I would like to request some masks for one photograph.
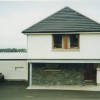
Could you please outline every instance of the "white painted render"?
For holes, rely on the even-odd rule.
[[[6,53],[0,53],[0,73],[4,73],[3,74],[5,78],[5,79],[10,80],[26,80],[27,82],[28,78],[28,68],[27,57],[27,53],[20,53],[16,52],[18,53],[14,53],[6,52],[8,53],[4,52]]]
[[[97,72],[96,76],[96,79],[97,85],[100,85],[100,64],[97,64],[97,69],[96,74]]]
[[[25,60],[4,60],[0,61],[0,72],[3,73],[3,74],[5,78],[5,79],[10,80],[28,80],[28,68],[27,61]]]
[[[79,50],[70,50],[72,49],[66,50],[59,50],[61,49],[54,50],[52,44],[53,44],[52,41],[52,35],[50,34],[41,34],[35,35],[37,34],[32,35],[28,35],[28,59],[100,59],[100,34],[96,33],[91,33],[93,34],[87,33],[80,33],[80,46]]]
[[[1,52],[0,55],[0,59],[27,59],[27,53],[25,52]]]
[[[100,85],[100,68],[97,68],[97,74],[96,79],[97,85]]]

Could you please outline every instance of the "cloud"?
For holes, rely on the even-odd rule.
[[[22,31],[23,30],[43,19],[57,11],[65,7],[66,6],[68,6],[85,15],[89,17],[94,20],[98,21],[100,24],[100,0],[67,0],[57,0],[49,1],[45,0],[47,1],[26,1],[21,2],[17,1],[13,2],[9,1],[10,2],[4,1],[6,2],[0,2],[0,48],[5,47],[16,47],[25,47],[27,45],[26,40],[26,36],[21,33]]]

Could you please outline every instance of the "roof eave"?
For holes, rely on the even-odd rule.
[[[32,31],[34,32],[26,31],[27,32],[23,31],[22,33],[42,33],[40,34],[45,33],[59,33],[72,32],[100,32],[100,30],[91,30],[93,31],[89,30],[81,30],[79,31]]]

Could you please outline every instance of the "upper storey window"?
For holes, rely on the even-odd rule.
[[[54,35],[54,48],[62,48],[62,35]]]
[[[61,34],[63,35],[59,34],[54,34],[53,37],[53,47],[54,49],[58,48],[59,50],[59,48],[64,49],[78,49],[79,47],[79,34]]]

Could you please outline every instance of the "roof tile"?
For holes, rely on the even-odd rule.
[[[46,33],[61,32],[100,32],[100,24],[94,21],[83,15],[68,7],[66,7],[64,8],[59,11],[48,17],[36,24],[30,27],[23,31],[23,33]]]

